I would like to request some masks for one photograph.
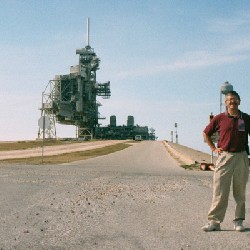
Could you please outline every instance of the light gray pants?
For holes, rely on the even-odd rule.
[[[228,204],[231,182],[233,186],[233,195],[236,202],[235,218],[234,220],[245,220],[245,211],[246,189],[246,185],[248,180],[249,172],[249,164],[248,157],[246,152],[232,153],[224,151],[219,156],[216,163],[213,182],[213,195],[212,204],[210,210],[208,214],[208,220],[213,220],[219,222],[223,222]]]

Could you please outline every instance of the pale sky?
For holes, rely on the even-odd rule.
[[[97,72],[97,82],[111,81],[111,99],[97,98],[103,105],[98,111],[108,119],[100,123],[108,125],[110,115],[117,115],[117,125],[126,124],[128,115],[134,115],[136,125],[154,127],[160,140],[171,140],[170,131],[175,131],[174,124],[178,124],[179,143],[191,147],[204,151],[208,149],[202,138],[202,132],[208,122],[210,113],[218,114],[220,110],[220,87],[225,81],[229,81],[242,98],[240,109],[250,114],[250,102],[249,98],[250,88],[250,1],[246,0],[217,1],[205,0],[142,0],[38,0],[28,1],[0,0],[0,47],[1,53],[0,62],[1,72],[0,76],[1,90],[0,102],[2,115],[0,141],[13,140],[28,140],[37,138],[38,126],[37,122],[40,116],[42,94],[48,82],[59,74],[68,74],[71,66],[79,63],[75,50],[86,46],[86,18],[90,17],[90,44],[101,61],[100,68]],[[62,137],[75,137],[75,127],[57,125],[57,136]]]

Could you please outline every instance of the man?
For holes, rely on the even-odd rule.
[[[248,147],[248,136],[250,133],[250,117],[248,114],[241,112],[238,108],[241,100],[239,94],[235,91],[231,91],[226,94],[225,98],[226,112],[220,114],[214,117],[204,131],[203,134],[205,140],[213,152],[218,154],[214,173],[213,188],[213,195],[211,207],[208,216],[208,224],[201,228],[207,232],[220,230],[220,223],[223,222],[228,204],[231,182],[233,187],[233,194],[236,204],[234,223],[234,229],[241,232],[245,230],[243,223],[245,219],[245,208],[246,186],[249,174]],[[219,139],[216,147],[211,138],[212,134],[216,132],[217,130],[219,134]]]

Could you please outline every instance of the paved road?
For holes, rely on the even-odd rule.
[[[183,170],[168,154],[162,142],[145,141],[123,150],[109,155],[65,165],[53,166],[0,166],[0,192],[1,208],[0,249],[117,249],[133,249],[137,250],[168,249],[250,249],[250,228],[247,232],[239,233],[232,230],[232,223],[234,208],[233,198],[231,196],[228,211],[225,221],[222,225],[223,232],[204,233],[199,229],[206,221],[206,216],[211,199],[212,172],[190,171]],[[248,220],[245,225],[250,227],[250,194],[249,189],[247,195],[248,200],[247,209]]]

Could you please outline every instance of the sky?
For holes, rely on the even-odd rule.
[[[78,57],[75,50],[86,46],[86,19],[90,17],[90,45],[101,60],[100,68],[97,72],[97,82],[111,81],[111,99],[97,98],[102,105],[98,111],[107,119],[99,121],[104,126],[108,125],[110,115],[117,115],[117,125],[126,124],[128,115],[134,116],[135,124],[154,128],[158,140],[171,140],[171,131],[176,131],[175,123],[177,123],[178,142],[183,145],[207,152],[208,148],[202,137],[202,132],[209,121],[210,113],[218,114],[220,110],[220,88],[225,81],[229,82],[241,97],[240,110],[250,114],[250,69],[250,0],[245,0],[188,0],[34,0],[0,0],[0,71],[0,104],[1,110],[0,141],[32,140],[37,138],[38,122],[41,112],[42,93],[50,80],[56,75],[69,74],[70,66],[78,64]],[[57,137],[75,137],[75,127],[56,124]]]

